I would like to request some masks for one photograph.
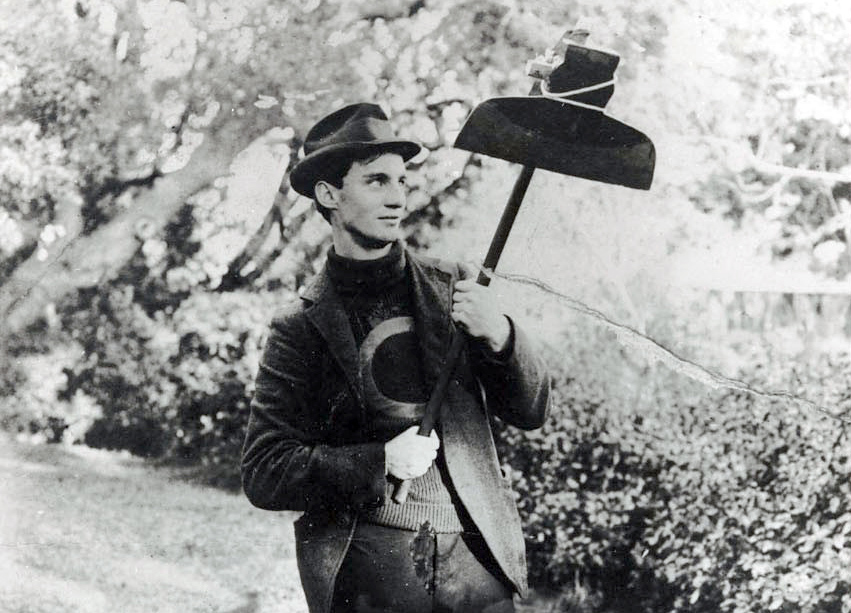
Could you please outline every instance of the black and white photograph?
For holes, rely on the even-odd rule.
[[[851,613],[851,9],[841,0],[376,0],[0,0],[0,613]]]

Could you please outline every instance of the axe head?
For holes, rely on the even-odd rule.
[[[496,98],[479,104],[467,119],[454,143],[455,147],[525,165],[600,182],[645,190],[650,188],[655,165],[655,149],[649,138],[639,131],[606,115],[603,110],[614,91],[614,84],[569,96],[566,101],[540,95]],[[565,60],[547,76],[550,92],[568,92],[611,81],[619,60],[618,56],[571,43],[566,49]],[[540,88],[536,85],[532,94],[539,94]]]

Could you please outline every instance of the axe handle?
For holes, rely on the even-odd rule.
[[[535,169],[531,166],[523,166],[517,179],[493,237],[482,266],[483,270],[479,272],[477,283],[484,286],[489,286],[491,279],[484,271],[494,271],[499,260]],[[426,405],[423,418],[418,431],[420,436],[429,436],[434,428],[453,372],[464,347],[464,336],[456,332],[453,336],[450,347],[430,397]],[[400,505],[407,499],[411,481],[399,481],[393,494],[393,500]]]

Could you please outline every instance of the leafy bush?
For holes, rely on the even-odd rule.
[[[103,415],[86,433],[85,442],[95,447],[122,448],[141,455],[204,465],[211,480],[230,487],[238,482],[238,455],[243,440],[253,382],[263,335],[276,303],[283,298],[279,293],[237,291],[228,293],[196,292],[173,309],[169,307],[149,313],[135,301],[129,285],[102,296],[93,296],[89,309],[77,311],[71,324],[87,355],[70,370],[66,394],[81,390],[97,400],[103,408]]]
[[[847,611],[851,605],[851,584],[847,570],[851,561],[851,514],[847,509],[851,447],[848,427],[807,408],[763,400],[742,392],[716,391],[685,385],[682,378],[630,367],[612,342],[598,338],[594,351],[574,350],[568,359],[561,353],[554,383],[555,411],[543,429],[527,434],[508,429],[502,433],[501,451],[519,496],[518,504],[525,525],[531,577],[534,584],[561,588],[578,582],[597,590],[605,607],[629,601],[629,610],[714,611]],[[740,376],[764,389],[788,388],[804,396],[825,389],[823,403],[834,409],[851,409],[848,356],[839,361],[825,358],[786,381],[756,365]],[[614,387],[631,390],[632,398],[613,392]],[[769,364],[764,356],[752,364]]]
[[[0,377],[0,428],[32,442],[55,442],[80,443],[89,429],[102,413],[95,399],[80,390],[68,395],[66,369],[75,362],[80,352],[79,345],[57,345],[41,353],[4,356],[10,361]]]

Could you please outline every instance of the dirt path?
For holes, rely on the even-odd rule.
[[[134,613],[138,612],[307,613],[294,560],[292,529],[293,514],[265,512],[252,508],[244,497],[185,483],[130,456],[75,447],[35,446],[0,439],[0,610],[5,613],[104,612]]]

